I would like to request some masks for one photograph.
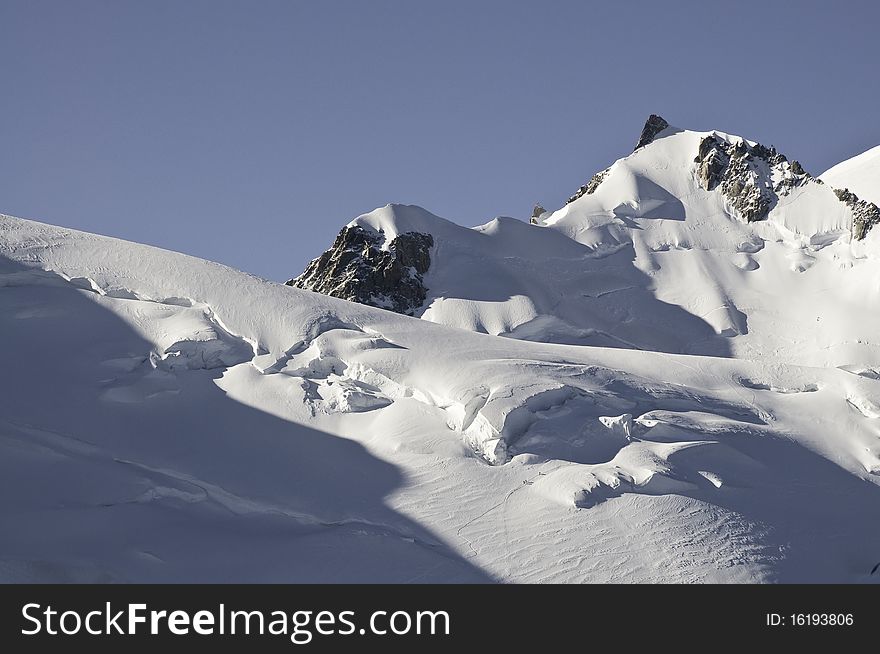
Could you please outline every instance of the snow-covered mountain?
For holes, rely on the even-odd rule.
[[[500,218],[469,230],[417,207],[390,205],[360,217],[345,227],[333,247],[290,284],[385,308],[403,307],[403,312],[446,325],[527,340],[721,356],[772,357],[780,361],[819,365],[842,365],[863,357],[867,366],[880,364],[869,343],[880,326],[878,307],[869,290],[875,287],[878,232],[869,231],[880,215],[876,205],[843,197],[843,192],[808,175],[797,162],[759,144],[719,132],[692,132],[671,127],[659,117],[651,116],[634,152],[595,176],[561,209],[541,215],[533,226],[511,218]],[[420,266],[401,265],[418,292],[392,278],[387,283],[363,273],[363,262],[372,271],[384,269],[370,262],[380,253],[386,263],[395,260],[395,239],[425,238]],[[810,299],[819,293],[828,297],[819,304]]]
[[[877,146],[863,153],[834,166],[820,176],[823,181],[836,188],[849,190],[865,201],[876,204],[880,203],[880,146]]]
[[[5,342],[0,403],[0,580],[529,582],[880,581],[880,346],[877,342],[880,252],[867,200],[848,200],[769,148],[725,134],[679,131],[655,116],[632,152],[592,179],[568,204],[529,223],[502,217],[470,230],[413,206],[390,205],[356,218],[294,284],[319,289],[322,294],[274,283],[187,255],[5,216],[0,217],[0,334]]]

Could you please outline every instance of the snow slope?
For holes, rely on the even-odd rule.
[[[854,193],[861,199],[880,205],[880,146],[876,146],[859,155],[838,164],[823,173],[820,177],[827,184],[835,188],[847,188]]]
[[[759,318],[750,312],[747,335],[698,325],[687,308],[656,297],[673,288],[633,263],[645,251],[663,271],[670,253],[691,252],[682,267],[698,263],[700,248],[647,249],[658,238],[687,235],[673,225],[610,254],[579,233],[577,242],[564,234],[567,215],[587,209],[577,202],[550,218],[559,230],[502,220],[468,231],[415,208],[390,207],[357,219],[389,230],[425,221],[437,238],[433,310],[447,326],[294,289],[185,255],[9,217],[0,217],[0,337],[4,341],[0,406],[0,578],[9,581],[519,581],[524,582],[877,581],[871,571],[880,560],[880,431],[880,376],[872,343],[821,342],[826,331],[784,331],[810,322],[812,308],[822,306],[822,318],[843,323],[855,300],[826,293],[800,300],[802,315]],[[851,254],[839,265],[830,253],[852,253],[838,218],[825,216],[820,226],[836,237],[814,250],[814,264],[799,273],[774,258],[798,242],[802,254],[814,237],[785,232],[785,239],[735,253],[752,255],[760,266],[750,271],[731,263],[730,279],[765,274],[788,311],[793,285],[839,267],[873,299],[872,259]],[[776,330],[778,351],[747,359],[717,345]],[[466,297],[440,294],[479,272],[470,263],[473,252],[486,260]],[[593,339],[614,347],[531,342],[556,329],[572,342]],[[693,334],[704,334],[704,355],[678,355]],[[743,285],[742,308],[761,293],[757,282]],[[580,284],[587,302],[562,313]],[[488,278],[507,274],[501,292]],[[838,277],[824,283],[838,294]]]
[[[483,333],[550,342],[679,351],[720,352],[727,346],[703,320],[658,300],[650,287],[650,279],[632,264],[633,248],[618,246],[610,256],[601,255],[555,230],[540,229],[512,218],[499,218],[473,229],[467,229],[414,206],[390,205],[355,219],[351,224],[383,233],[387,242],[409,230],[433,235],[432,264],[425,278],[429,296],[419,316],[430,321]]]
[[[851,238],[852,216],[849,207],[838,199],[830,186],[808,180],[777,200],[765,221],[747,222],[739,218],[722,192],[705,190],[695,177],[694,156],[702,139],[710,135],[734,144],[743,139],[718,132],[702,133],[668,128],[654,142],[615,163],[593,195],[586,195],[544,218],[543,224],[601,252],[615,242],[633,248],[633,265],[650,279],[650,285],[657,298],[702,319],[719,335],[726,338],[730,355],[744,357],[770,357],[780,361],[822,366],[846,365],[857,359],[876,366],[876,350],[869,345],[878,327],[879,303],[875,279],[879,271],[875,232],[859,243]]]
[[[852,238],[853,212],[828,186],[806,175],[793,179],[789,162],[770,167],[757,157],[754,164],[767,182],[782,190],[775,194],[766,220],[746,222],[721,189],[704,189],[694,159],[707,136],[732,145],[751,142],[719,132],[694,132],[668,127],[652,142],[613,164],[593,193],[585,194],[556,211],[545,213],[536,226],[510,218],[499,218],[469,230],[414,206],[390,205],[359,217],[350,223],[383,235],[387,243],[399,233],[414,231],[433,235],[432,263],[423,281],[428,289],[426,302],[416,315],[430,321],[483,333],[536,341],[730,357],[770,358],[778,362],[817,366],[880,365],[875,335],[880,331],[880,301],[876,280],[880,271],[880,229],[858,242]]]

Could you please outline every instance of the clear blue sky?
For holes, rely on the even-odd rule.
[[[216,260],[280,281],[299,272],[352,217],[390,202],[416,203],[465,225],[479,224],[497,215],[527,216],[536,200],[553,209],[595,172],[631,150],[646,116],[655,111],[682,128],[726,130],[774,145],[815,173],[880,142],[880,2],[763,0],[644,2],[480,1],[236,1],[206,0],[92,1],[0,0],[0,212],[150,243]]]

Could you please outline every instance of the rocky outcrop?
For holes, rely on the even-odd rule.
[[[608,175],[610,168],[596,173],[588,182],[580,187],[567,201],[567,203],[573,202],[584,195],[588,195],[594,193],[595,191]]]
[[[853,214],[853,223],[852,232],[853,236],[856,240],[860,240],[864,238],[874,225],[880,223],[880,209],[873,203],[860,199],[853,193],[846,189],[834,189],[835,193],[840,200],[849,206]]]
[[[703,189],[710,191],[719,188],[738,217],[748,222],[764,220],[780,198],[786,196],[794,189],[810,181],[815,181],[797,161],[791,162],[774,148],[741,140],[731,143],[715,134],[710,134],[701,140],[695,160],[697,178]]]
[[[547,213],[545,208],[538,202],[534,207],[530,220],[530,224],[539,224],[539,218],[545,213]]]
[[[425,301],[427,291],[422,278],[431,265],[430,250],[435,242],[430,234],[411,232],[399,234],[384,248],[386,238],[382,234],[354,225],[344,227],[339,233],[331,248],[309,264],[301,275],[286,282],[288,285],[412,316]]]
[[[658,115],[651,114],[647,120],[643,128],[638,142],[634,151],[653,142],[656,137],[660,132],[669,127],[668,122]],[[575,201],[583,196],[594,193],[609,174],[610,167],[596,173],[588,182],[583,185],[567,200],[567,204]]]
[[[798,161],[790,161],[774,148],[739,140],[732,143],[715,134],[710,134],[701,140],[695,160],[697,179],[705,190],[720,190],[738,217],[748,222],[764,220],[782,196],[787,196],[795,189],[809,183],[824,184],[821,180],[811,176]],[[849,207],[853,215],[852,234],[855,239],[861,240],[875,224],[880,223],[880,209],[872,203],[861,200],[847,189],[833,189],[837,197]]]
[[[669,127],[668,122],[658,115],[651,114],[645,123],[638,142],[634,149],[634,151],[652,142],[660,132]]]

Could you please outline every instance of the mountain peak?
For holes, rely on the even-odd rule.
[[[651,114],[646,121],[643,128],[638,142],[633,151],[651,143],[659,133],[670,126],[666,120],[660,116],[655,114]]]

